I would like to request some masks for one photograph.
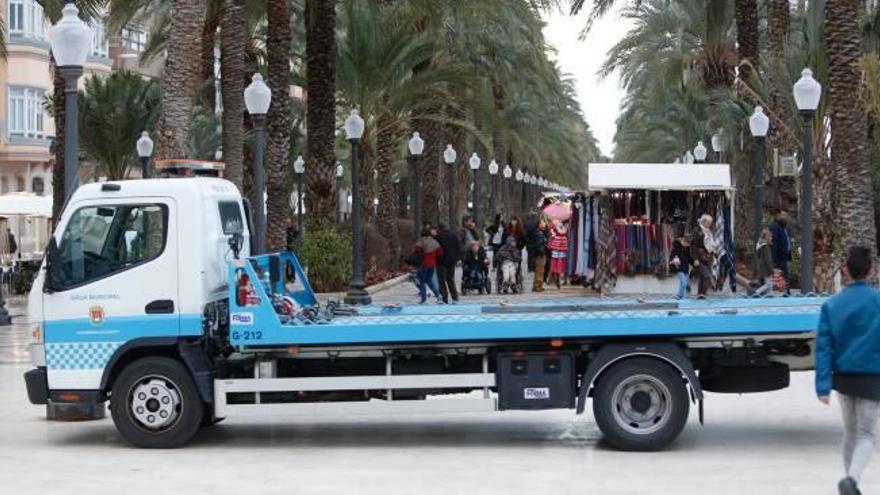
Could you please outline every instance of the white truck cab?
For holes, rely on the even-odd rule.
[[[122,345],[134,345],[147,339],[171,339],[202,334],[206,306],[227,296],[227,264],[233,255],[227,239],[234,234],[242,235],[242,254],[248,255],[248,235],[246,207],[238,190],[230,181],[213,178],[124,181],[86,184],[79,188],[69,201],[56,227],[47,257],[29,295],[28,309],[33,328],[32,358],[44,377],[34,376],[32,380],[43,382],[49,391],[64,391],[75,396],[75,391],[97,391],[107,379],[105,372],[109,360]]]

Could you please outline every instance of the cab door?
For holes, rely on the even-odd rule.
[[[46,362],[50,389],[98,389],[104,368],[115,351],[125,343],[138,339],[157,337],[175,337],[179,334],[178,253],[175,203],[173,199],[144,197],[101,201],[97,200],[84,201],[68,207],[71,212],[55,237],[59,249],[50,260],[43,297]]]

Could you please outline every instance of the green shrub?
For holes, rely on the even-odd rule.
[[[330,222],[322,221],[310,225],[304,239],[296,243],[296,254],[307,267],[309,280],[316,292],[336,292],[344,290],[349,284],[351,277],[351,251],[352,241],[350,233],[341,231]]]

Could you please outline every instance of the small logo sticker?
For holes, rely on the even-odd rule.
[[[253,313],[247,312],[237,312],[231,314],[231,324],[235,326],[251,326],[254,322],[254,318]]]
[[[105,316],[105,312],[102,306],[92,306],[89,310],[89,317],[92,324],[93,325],[97,326],[102,324]]]
[[[524,400],[545,400],[550,398],[550,392],[549,388],[544,387],[542,388],[524,388]]]

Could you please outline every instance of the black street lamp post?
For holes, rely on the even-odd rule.
[[[491,187],[490,210],[490,217],[494,218],[494,217],[498,212],[497,196],[498,198],[498,187],[497,176],[499,169],[498,163],[493,159],[488,166],[488,170],[490,179]]]
[[[801,243],[801,293],[813,293],[813,237],[812,214],[812,172],[813,122],[821,97],[822,89],[820,83],[813,78],[812,72],[808,67],[802,70],[802,76],[795,84],[793,88],[794,98],[803,121],[803,163],[801,177],[801,207],[800,211]]]
[[[365,285],[363,269],[363,248],[361,204],[360,194],[358,153],[359,143],[364,131],[364,121],[359,115],[357,109],[352,109],[350,116],[345,121],[345,130],[347,138],[352,145],[351,185],[352,207],[351,219],[353,232],[352,247],[352,278],[349,289],[344,298],[345,304],[360,304],[367,305],[371,303],[371,297],[365,289]]]
[[[336,186],[335,190],[336,198],[336,223],[341,225],[342,221],[342,204],[341,199],[342,185],[342,181],[344,173],[344,168],[342,164],[338,162],[336,169]]]
[[[474,186],[473,191],[473,203],[472,201],[475,222],[478,228],[482,228],[480,209],[481,211],[480,204],[481,200],[480,193],[479,169],[482,161],[475,151],[469,159],[469,166],[473,173],[473,182]]]
[[[136,143],[136,149],[140,159],[141,165],[141,170],[142,178],[146,179],[150,177],[149,160],[152,155],[154,144],[147,131],[143,131],[140,137]]]
[[[762,107],[757,106],[749,120],[749,127],[752,135],[755,139],[755,153],[752,172],[752,184],[753,192],[752,199],[753,203],[752,226],[753,241],[757,241],[760,236],[763,222],[764,183],[765,139],[769,129],[769,119],[763,112]]]
[[[448,166],[447,171],[451,179],[448,185],[448,228],[454,228],[455,222],[455,198],[458,180],[458,173],[456,163],[457,153],[451,144],[448,144],[443,154],[444,161]]]
[[[271,101],[271,91],[264,82],[261,74],[255,73],[252,77],[252,82],[245,90],[244,95],[245,103],[253,125],[255,146],[254,147],[254,192],[251,200],[254,217],[255,254],[265,254],[266,232],[265,191],[265,176],[263,155],[265,148],[266,117]]]
[[[510,190],[509,192],[510,184],[510,180],[513,174],[512,169],[509,164],[504,167],[503,173],[503,209],[506,217],[510,219],[512,215],[512,211],[510,207]]]
[[[414,232],[413,236],[416,240],[420,237],[422,226],[421,203],[421,175],[420,173],[421,159],[424,148],[424,141],[420,136],[420,132],[414,132],[408,143],[409,153],[413,175],[412,194],[414,225]]]
[[[303,180],[305,173],[305,163],[303,158],[300,154],[294,162],[294,171],[297,177],[297,224],[299,231],[299,238],[304,240],[305,228],[303,217],[304,213],[304,191]]]

